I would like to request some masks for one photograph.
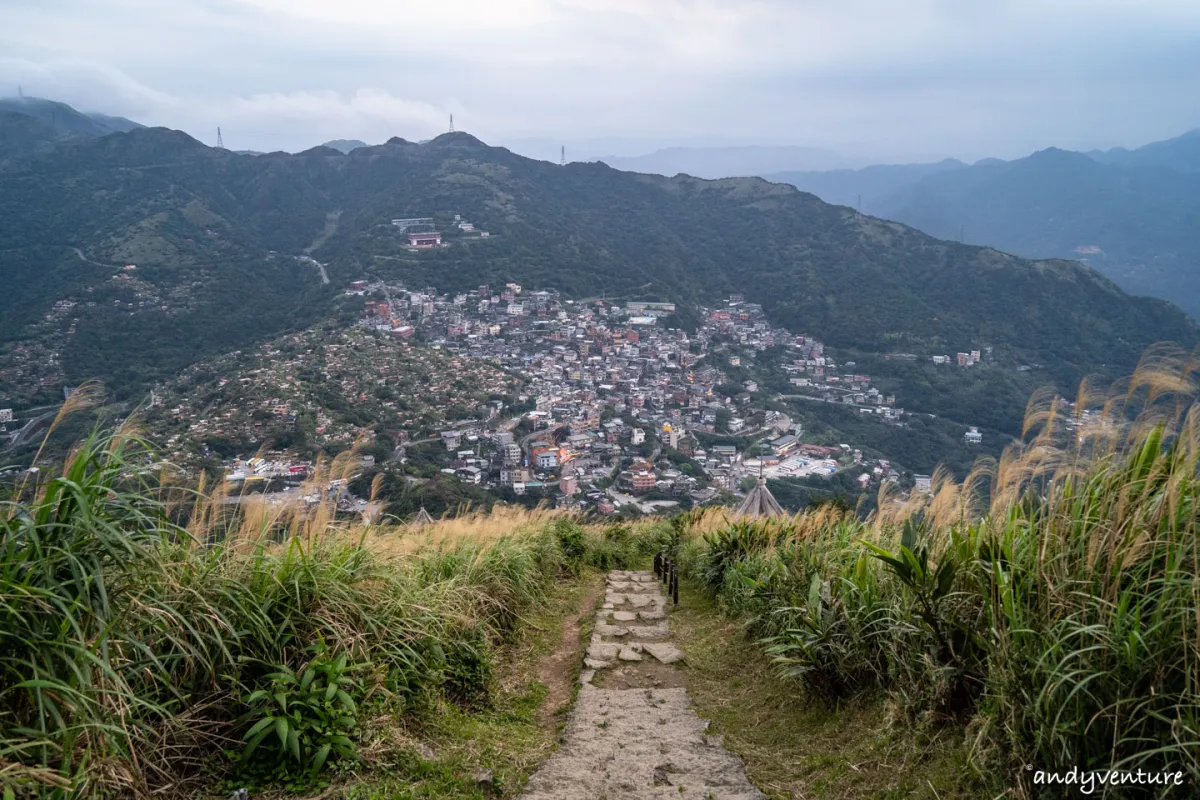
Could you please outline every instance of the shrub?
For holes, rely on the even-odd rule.
[[[582,527],[573,521],[565,518],[555,521],[552,525],[552,530],[558,540],[564,558],[573,571],[577,572],[582,566],[584,557],[588,549],[587,538]]]

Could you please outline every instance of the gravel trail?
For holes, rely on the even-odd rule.
[[[699,800],[765,800],[765,796],[748,781],[741,760],[723,748],[720,736],[706,735],[707,724],[694,712],[678,665],[685,656],[672,642],[667,616],[667,600],[653,574],[646,572],[613,571],[608,577],[606,594],[585,659],[581,689],[559,749],[531,777],[522,798],[529,800],[640,800],[654,798],[695,798]]]

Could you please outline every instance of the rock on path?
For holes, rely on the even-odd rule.
[[[765,796],[748,782],[741,759],[724,749],[719,737],[705,735],[708,723],[697,716],[684,688],[664,688],[663,683],[682,683],[674,664],[685,656],[671,641],[666,619],[666,599],[652,573],[615,571],[609,575],[607,596],[586,654],[581,690],[559,749],[532,775],[522,796],[526,800],[627,800],[683,797],[698,800],[765,800]],[[622,688],[605,688],[605,681],[619,677]]]

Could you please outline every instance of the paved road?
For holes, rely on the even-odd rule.
[[[415,445],[419,445],[434,442],[440,440],[440,435],[434,435],[423,439],[410,441],[399,444],[393,449],[392,460],[397,461],[401,461],[405,456],[405,452],[406,448]]]
[[[679,505],[679,501],[667,500],[642,501],[635,497],[618,491],[610,487],[606,492],[618,508],[625,505],[634,505],[643,513],[650,514],[662,509],[674,507]]]
[[[326,266],[320,262],[317,261],[309,256],[305,255],[306,256],[297,256],[297,260],[311,264],[317,267],[320,273],[323,284],[329,284],[330,280],[326,271]]]
[[[68,248],[73,251],[78,257],[81,260],[90,264],[111,269],[122,269],[122,266],[113,265],[95,261],[85,256],[81,249],[72,246]]]
[[[50,410],[31,418],[26,424],[16,431],[6,434],[8,438],[8,447],[17,447],[29,441],[44,424],[48,426],[60,407],[55,407]]]

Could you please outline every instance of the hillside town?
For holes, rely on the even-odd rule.
[[[395,469],[415,480],[438,476],[517,500],[542,501],[601,514],[641,513],[713,502],[732,502],[761,478],[827,478],[848,471],[863,492],[900,476],[890,461],[866,458],[856,446],[805,443],[803,427],[772,402],[785,397],[844,404],[898,425],[906,414],[865,375],[835,361],[818,339],[770,325],[760,306],[734,294],[718,307],[704,308],[694,335],[674,325],[677,308],[672,302],[572,300],[552,290],[528,291],[514,283],[449,295],[382,282],[353,281],[343,290],[344,303],[362,303],[358,321],[348,327],[323,326],[192,368],[154,394],[148,419],[178,464],[221,463],[227,483],[247,486],[260,482],[285,491],[313,475],[316,451],[354,450],[356,473]],[[338,480],[339,504],[349,510],[366,504]],[[760,389],[761,379],[784,391]]]
[[[638,513],[713,502],[731,502],[759,479],[853,477],[853,486],[863,492],[900,477],[891,461],[868,458],[852,444],[808,441],[781,401],[804,400],[845,405],[886,424],[902,425],[908,413],[849,361],[838,364],[819,339],[771,325],[760,306],[735,293],[715,307],[701,308],[689,335],[673,302],[570,299],[551,289],[528,290],[514,283],[450,294],[380,281],[357,280],[344,287],[341,304],[353,315],[192,367],[154,391],[146,413],[148,426],[172,462],[189,472],[219,464],[231,486],[293,487],[312,476],[320,454],[354,450],[360,471],[397,470],[416,480],[438,476],[505,497],[544,501],[605,514]],[[424,234],[428,219],[393,220],[404,232]],[[74,311],[66,301],[52,311],[53,322]],[[916,491],[931,491],[927,476],[916,476]],[[977,445],[982,435],[972,427],[964,439]],[[362,502],[339,489],[348,508]]]
[[[363,299],[360,327],[405,342],[417,342],[471,361],[492,363],[523,379],[517,398],[522,414],[498,413],[491,420],[450,427],[439,434],[447,455],[444,473],[477,486],[539,496],[608,513],[630,505],[642,511],[727,498],[756,477],[826,477],[851,468],[861,488],[897,477],[889,461],[865,462],[861,451],[847,445],[825,446],[802,442],[803,428],[781,412],[763,407],[770,396],[752,379],[732,384],[730,375],[767,350],[781,350],[787,358],[777,369],[795,396],[862,406],[883,419],[899,420],[904,414],[893,398],[872,387],[870,377],[840,369],[819,340],[770,325],[760,307],[735,294],[719,307],[702,309],[703,318],[693,336],[672,325],[676,305],[664,302],[575,301],[550,290],[528,291],[514,283],[448,295],[429,287],[418,291],[382,282],[354,281],[344,295]]]

